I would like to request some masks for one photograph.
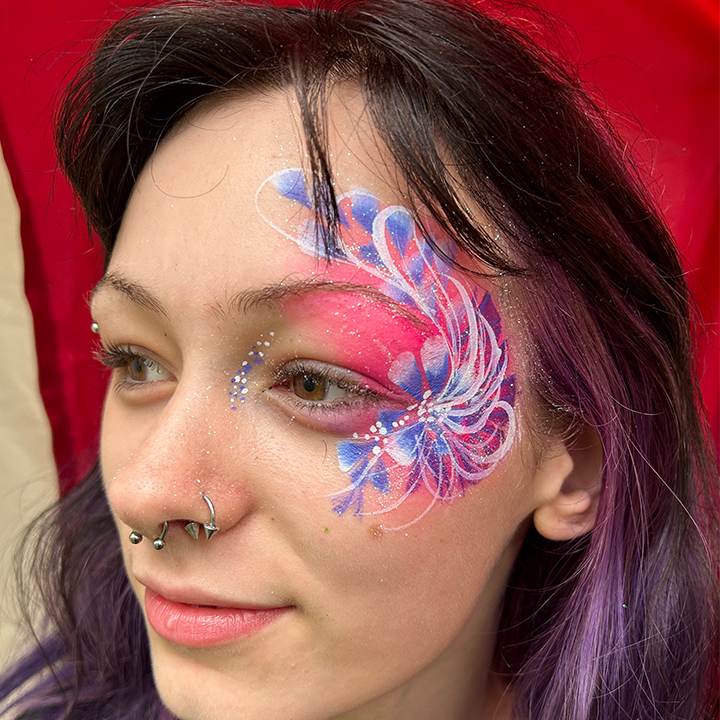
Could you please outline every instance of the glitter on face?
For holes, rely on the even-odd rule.
[[[259,348],[268,349],[270,346],[271,341],[274,336],[275,332],[269,332],[270,340],[264,340],[264,334],[256,341],[248,355],[248,359],[242,361],[241,367],[237,371],[231,379],[231,389],[229,392],[231,410],[237,410],[238,406],[245,402],[249,389],[247,386],[249,373],[257,365],[264,363],[264,356],[265,352]]]
[[[489,475],[511,447],[515,432],[515,376],[508,373],[508,351],[500,317],[490,294],[453,269],[454,247],[436,221],[424,219],[422,232],[410,210],[401,206],[383,206],[369,190],[356,189],[339,197],[340,221],[339,242],[331,257],[336,265],[350,264],[367,275],[368,282],[424,320],[430,332],[417,352],[400,352],[390,365],[387,380],[410,398],[403,410],[382,410],[368,427],[337,443],[338,464],[351,482],[332,497],[334,511],[340,515],[350,512],[359,517],[390,512],[420,490],[429,492],[430,502],[414,523],[436,503],[452,500]],[[259,188],[256,199],[268,183],[284,197],[312,210],[302,169],[286,169],[274,174]],[[323,236],[322,218],[313,212],[290,233],[264,215],[258,210],[269,224],[296,243],[307,254],[317,256],[317,239]],[[379,509],[365,510],[365,493],[386,498]],[[432,249],[439,249],[447,262]]]

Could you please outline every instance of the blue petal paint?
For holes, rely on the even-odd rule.
[[[373,244],[367,244],[359,248],[359,252],[361,257],[376,267],[380,267],[384,265],[381,258]]]
[[[445,435],[441,432],[437,434],[433,447],[433,452],[439,455],[447,455],[451,453],[451,448],[444,436]]]
[[[395,446],[404,454],[406,458],[415,458],[421,445],[423,433],[423,427],[421,423],[413,423],[395,434]]]
[[[289,169],[274,175],[273,184],[280,193],[289,199],[300,203],[306,207],[311,208],[312,204],[308,196],[303,171],[298,169]]]
[[[339,219],[341,224],[348,228],[350,227],[350,224],[345,214],[344,208],[340,207],[339,208]]]
[[[392,428],[393,424],[398,422],[397,421],[401,418],[405,411],[397,411],[381,410],[378,415],[378,420],[384,427],[388,428]]]
[[[388,493],[390,489],[388,470],[382,460],[378,460],[372,470],[372,484],[376,489],[382,493]]]
[[[421,357],[427,380],[433,395],[439,394],[445,386],[448,379],[450,366],[448,353],[446,344],[439,339],[437,343],[426,342],[421,352]]]
[[[414,357],[411,353],[406,352],[401,354],[403,362],[394,364],[389,375],[389,379],[408,393],[418,400],[422,399],[423,390],[422,377],[416,361]]]
[[[406,211],[399,210],[388,215],[385,221],[385,224],[393,243],[398,249],[403,256],[405,254],[413,234],[414,223]]]
[[[401,303],[404,304],[413,309],[417,308],[415,301],[405,292],[393,286],[387,286],[382,289],[388,297]]]
[[[374,221],[378,213],[378,199],[371,195],[364,195],[360,194],[355,198],[352,209],[352,213],[353,217],[368,234],[372,234]]]
[[[416,287],[422,287],[425,276],[425,272],[426,268],[424,260],[419,256],[413,256],[407,263],[407,269],[410,277]]]
[[[345,472],[350,472],[359,461],[366,461],[368,453],[367,443],[357,442],[341,442],[338,446],[338,457],[341,469]]]

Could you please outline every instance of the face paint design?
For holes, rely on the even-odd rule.
[[[423,319],[430,331],[419,352],[402,352],[392,362],[387,379],[408,394],[409,404],[403,411],[380,410],[372,426],[337,445],[339,466],[349,479],[349,484],[332,498],[334,511],[341,515],[350,512],[359,517],[391,512],[412,495],[424,490],[429,494],[429,504],[409,525],[427,513],[434,504],[456,498],[491,473],[510,448],[515,434],[515,377],[508,374],[508,352],[499,315],[491,297],[451,268],[455,247],[434,220],[423,220],[424,235],[410,211],[402,206],[383,206],[372,193],[358,188],[339,198],[341,228],[338,246],[331,258],[337,264],[347,263],[366,274],[367,281]],[[287,169],[274,174],[258,189],[257,199],[268,183],[282,195],[312,211],[293,225],[291,232],[271,220],[258,209],[269,224],[296,243],[305,253],[318,257],[318,238],[323,238],[324,225],[312,208],[301,169]],[[373,491],[384,500],[379,509],[365,510],[365,492]],[[433,245],[449,262],[432,250]]]
[[[248,359],[243,361],[241,367],[235,374],[231,380],[230,401],[230,406],[232,410],[237,410],[238,405],[244,403],[249,390],[247,386],[248,380],[248,375],[254,366],[263,363],[266,350],[270,347],[270,340],[264,340],[262,334],[248,354]],[[275,333],[270,331],[269,335],[271,340]]]

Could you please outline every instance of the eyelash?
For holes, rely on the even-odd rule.
[[[355,381],[348,380],[346,376],[351,373],[340,368],[336,368],[312,361],[302,360],[296,360],[288,363],[276,371],[272,388],[282,387],[298,375],[318,382],[330,384],[348,393],[351,397],[347,399],[330,401],[315,401],[294,397],[292,401],[295,406],[304,410],[317,411],[335,411],[340,408],[353,406],[360,402],[380,403],[384,398],[379,394]]]
[[[385,398],[380,394],[358,383],[347,379],[348,371],[313,361],[303,360],[295,360],[286,364],[275,372],[272,388],[282,387],[299,375],[319,383],[326,383],[346,392],[350,396],[346,399],[328,401],[324,400],[316,401],[301,398],[292,395],[292,390],[287,388],[292,404],[299,409],[315,412],[329,412],[363,403],[378,404]],[[95,356],[100,363],[112,370],[120,370],[115,379],[114,390],[133,391],[157,381],[134,381],[129,379],[127,370],[132,362],[139,360],[149,369],[164,368],[153,359],[127,346],[120,346],[109,343],[96,349]]]
[[[120,346],[110,343],[97,347],[94,356],[101,364],[110,369],[124,371],[117,374],[113,386],[115,390],[135,390],[156,381],[137,381],[129,380],[127,370],[131,363],[137,360],[141,361],[149,370],[160,369],[167,370],[157,362],[148,356],[138,352],[127,346]]]

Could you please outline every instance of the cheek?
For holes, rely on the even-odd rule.
[[[112,479],[133,456],[142,445],[150,431],[154,418],[147,417],[144,413],[139,416],[137,412],[131,413],[114,399],[108,395],[105,402],[101,428],[100,455],[101,463],[106,484]]]
[[[321,604],[308,610],[327,635],[327,651],[340,666],[348,664],[350,655],[355,666],[376,669],[387,661],[397,674],[410,673],[415,665],[430,662],[459,636],[478,639],[484,632],[490,644],[503,591],[532,509],[530,494],[519,466],[488,478],[484,484],[459,501],[448,501],[426,516],[422,522],[402,530],[393,530],[366,516],[359,522],[328,521],[328,531],[305,539],[306,560],[315,570],[324,590]]]
[[[128,404],[115,397],[111,388],[106,399],[103,412],[100,441],[100,456],[103,473],[106,483],[122,470],[147,444],[149,439],[158,426],[160,419],[168,398],[151,404]],[[172,438],[172,433],[168,433],[167,443],[172,447],[182,447],[181,437]]]
[[[150,418],[140,419],[134,412],[131,417],[126,408],[107,397],[103,414],[100,445],[100,460],[105,491],[120,537],[126,568],[131,569],[132,557],[131,545],[128,540],[128,531],[136,529],[128,513],[123,513],[124,521],[118,516],[118,511],[129,508],[135,511],[141,499],[139,492],[127,491],[127,486],[122,480],[125,468],[139,452],[150,432],[153,422]]]

